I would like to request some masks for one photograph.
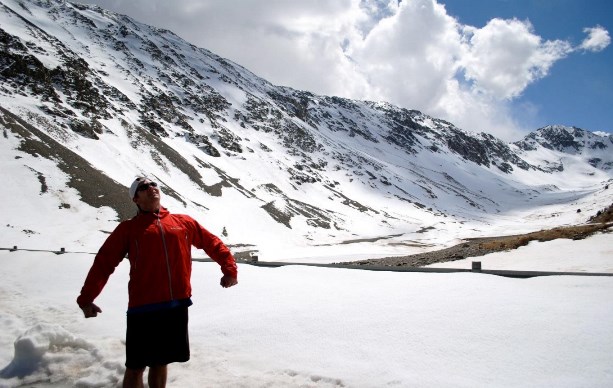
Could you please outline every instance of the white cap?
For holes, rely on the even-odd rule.
[[[147,177],[137,177],[131,185],[129,189],[129,194],[131,201],[136,195],[136,191],[140,183],[148,179]]]

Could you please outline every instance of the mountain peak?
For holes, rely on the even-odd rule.
[[[611,154],[613,147],[613,135],[594,133],[574,126],[550,125],[541,128],[525,137],[521,142],[514,143],[524,150],[534,150],[538,145],[548,149],[574,155],[579,155],[592,156],[596,154],[602,154],[604,162],[601,168],[611,169],[611,158],[606,156]]]

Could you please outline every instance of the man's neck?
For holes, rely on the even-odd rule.
[[[139,211],[143,213],[159,213],[160,209],[160,207],[154,208],[143,208],[139,207]]]

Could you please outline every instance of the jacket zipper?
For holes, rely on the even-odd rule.
[[[162,242],[163,244],[166,261],[169,285],[170,296],[171,300],[175,300],[174,299],[172,288],[171,269],[170,270],[169,258],[167,249],[167,245],[165,239],[165,234],[159,217],[158,216],[157,221],[157,222],[161,232]]]
[[[136,270],[137,265],[139,261],[139,256],[140,256],[138,240],[135,241],[136,251],[136,256],[134,260],[134,267]]]

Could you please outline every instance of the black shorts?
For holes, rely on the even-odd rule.
[[[188,332],[188,306],[182,306],[157,311],[138,313],[128,313],[127,318],[126,345],[126,367],[132,369],[140,369],[150,366],[166,365],[175,362],[185,362],[189,360],[190,356]]]

